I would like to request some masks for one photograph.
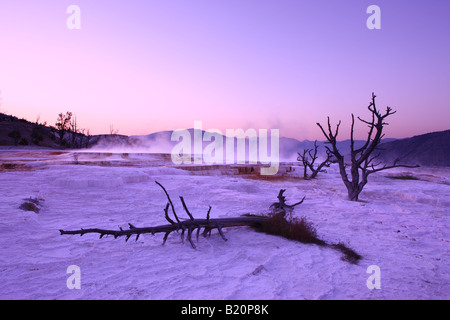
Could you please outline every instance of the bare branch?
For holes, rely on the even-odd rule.
[[[189,211],[183,197],[180,198],[184,208],[190,219],[185,221],[180,221],[177,216],[177,222],[175,222],[168,217],[169,206],[174,206],[171,202],[170,197],[166,190],[160,183],[156,182],[164,191],[169,201],[165,207],[164,211],[166,220],[171,224],[165,225],[161,225],[153,227],[148,227],[138,228],[129,222],[129,229],[124,230],[120,226],[118,230],[94,228],[74,230],[59,230],[61,235],[78,235],[82,236],[89,233],[99,233],[101,239],[106,235],[111,235],[115,238],[123,236],[127,242],[131,236],[136,235],[136,242],[140,235],[150,233],[153,235],[157,233],[164,233],[163,244],[165,243],[171,233],[175,231],[182,230],[181,235],[181,240],[184,241],[184,234],[187,230],[187,239],[193,249],[197,248],[192,240],[192,233],[197,228],[197,240],[200,233],[200,229],[204,227],[203,235],[206,236],[210,235],[212,229],[217,229],[223,240],[227,241],[222,229],[226,227],[249,226],[258,227],[265,221],[266,217],[260,216],[245,216],[229,218],[210,219],[211,206],[209,206],[206,219],[195,219]],[[291,210],[296,206],[302,203],[305,198],[298,202],[292,205],[287,205],[283,194],[286,189],[281,189],[278,195],[282,210],[288,209]]]
[[[192,215],[189,211],[182,196],[179,196],[180,199],[182,203],[183,207],[185,211],[188,215],[191,220],[195,220],[194,219]]]
[[[421,167],[418,165],[410,165],[400,164],[396,164],[396,162],[393,163],[395,164],[388,166],[386,166],[386,165],[380,168],[376,169],[368,170],[367,172],[368,176],[370,174],[384,170],[395,168],[403,167],[404,168],[414,168]]]
[[[159,185],[162,188],[166,195],[168,199],[170,205],[172,209],[172,211],[174,215],[174,216],[178,223],[180,223],[180,220],[179,220],[177,215],[176,214],[174,206],[167,191],[166,190],[159,182],[155,181],[155,183]]]
[[[305,199],[305,197],[300,201],[292,205],[288,205],[286,202],[285,196],[283,195],[286,190],[287,189],[281,189],[277,197],[278,198],[278,202],[272,203],[270,207],[272,211],[272,213],[285,215],[287,213],[291,213],[295,206],[296,206],[302,203]]]
[[[168,213],[168,209],[170,204],[168,202],[164,210],[165,214],[165,217],[167,221],[173,225],[174,224],[176,223],[171,219],[169,218]]]

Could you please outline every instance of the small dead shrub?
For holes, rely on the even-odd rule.
[[[20,205],[19,208],[20,209],[26,211],[32,211],[36,213],[39,213],[41,208],[40,207],[42,206],[41,201],[45,201],[43,199],[39,198],[31,198],[31,197],[27,199],[24,199],[25,202]]]
[[[320,245],[325,245],[326,243],[318,238],[316,229],[311,223],[307,221],[305,217],[299,219],[291,216],[287,220],[284,213],[278,213],[267,216],[267,218],[261,226],[261,231],[269,234],[281,236],[291,240],[295,240],[304,243],[312,243]]]

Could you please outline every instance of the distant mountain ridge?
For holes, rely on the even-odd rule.
[[[379,159],[385,163],[390,164],[399,158],[399,164],[418,164],[424,166],[450,166],[450,130],[436,132],[425,134],[403,139],[383,139],[379,147]],[[165,153],[170,153],[172,149],[178,142],[171,140],[172,131],[163,131],[147,135],[135,136],[131,136],[127,138],[124,147],[136,147],[145,150],[155,151]],[[297,161],[297,153],[307,149],[314,148],[314,141],[306,140],[300,141],[293,138],[280,137],[279,142],[280,160],[293,162]],[[347,155],[345,159],[349,159],[350,147],[350,140],[338,141],[338,147],[342,154]],[[324,156],[326,151],[325,146],[328,145],[326,141],[317,141],[319,157]],[[96,147],[105,147],[110,144],[105,140],[100,139]],[[355,140],[355,148],[365,143],[365,140]],[[203,142],[203,148],[207,145],[212,142]],[[188,130],[193,137],[193,129]],[[248,141],[246,147],[248,153]],[[112,144],[117,147],[116,143]]]
[[[391,163],[397,159],[399,159],[399,163],[412,165],[416,164],[424,166],[450,166],[450,130],[444,130],[446,131],[434,132],[412,137],[383,143],[379,146],[382,150],[379,158],[387,163]]]
[[[445,131],[435,132],[425,134],[403,139],[384,139],[379,146],[380,154],[379,159],[389,164],[398,159],[400,164],[418,164],[424,166],[450,166],[450,129]],[[144,135],[136,135],[130,136],[115,134],[94,135],[89,137],[90,148],[124,152],[138,152],[171,153],[173,147],[180,142],[171,141],[172,131],[162,131]],[[56,136],[55,129],[44,125],[30,122],[26,120],[0,113],[0,146],[26,145],[56,148],[61,148]],[[305,149],[314,148],[314,141],[306,140],[300,141],[293,138],[279,137],[279,144],[280,161],[286,161],[293,162],[297,161],[297,152],[301,152]],[[350,151],[350,140],[338,141],[338,147],[342,154],[348,155]],[[325,141],[317,141],[319,157],[325,155]],[[355,140],[356,147],[362,145],[365,141]],[[193,140],[194,129],[188,129],[191,135]],[[20,138],[12,134],[15,131],[20,133]],[[248,141],[246,142],[246,152],[248,157]],[[204,147],[212,142],[203,142]],[[222,136],[225,144],[226,137]],[[270,153],[270,139],[268,148]],[[234,144],[236,151],[236,140]]]
[[[450,130],[434,132],[403,139],[383,139],[379,147],[379,151],[380,155],[378,159],[387,164],[391,164],[397,159],[399,159],[399,164],[404,164],[428,166],[450,166]],[[158,152],[169,153],[178,142],[170,141],[171,137],[172,131],[163,131],[145,135],[128,137],[126,146],[154,150]],[[293,138],[280,137],[279,142],[280,160],[295,162],[297,159],[297,153],[304,150],[314,148],[314,141],[306,140],[300,141]],[[347,155],[347,160],[350,152],[350,140],[338,141],[338,147],[342,154]],[[328,145],[326,141],[317,141],[319,157],[325,155],[325,146]],[[366,140],[355,140],[355,147],[363,145]],[[105,142],[100,139],[97,147],[106,146]],[[211,142],[202,142],[204,147]],[[192,135],[194,129],[189,129]],[[248,150],[248,142],[246,147]]]

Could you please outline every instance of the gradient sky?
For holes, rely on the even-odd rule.
[[[281,136],[303,139],[324,139],[315,122],[325,123],[328,115],[334,122],[343,121],[340,139],[347,139],[351,113],[367,118],[371,93],[376,92],[378,108],[384,108],[388,105],[398,112],[390,118],[385,137],[401,138],[450,128],[450,0],[415,1],[313,0],[128,0],[0,0],[0,86],[2,101],[0,111],[35,121],[37,117],[53,126],[59,112],[71,111],[77,115],[78,125],[95,133],[108,133],[111,124],[122,134],[130,135],[193,127],[195,119],[203,121],[203,129],[278,128]],[[367,7],[373,3],[381,8],[381,30],[370,30],[366,27]],[[66,8],[74,3],[81,8],[81,30],[68,30]],[[361,122],[359,133],[367,130]]]

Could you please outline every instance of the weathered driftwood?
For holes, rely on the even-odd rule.
[[[272,214],[280,214],[283,216],[292,212],[295,207],[296,206],[302,204],[305,199],[305,197],[300,201],[291,205],[286,204],[286,199],[284,195],[283,195],[286,190],[287,189],[281,189],[277,197],[278,198],[278,202],[273,203],[270,207],[271,211],[272,209]]]
[[[162,225],[151,227],[136,227],[129,222],[129,229],[112,230],[95,228],[82,229],[70,231],[64,230],[59,230],[62,235],[74,235],[78,234],[81,236],[88,233],[95,233],[100,234],[100,238],[106,235],[111,235],[115,238],[124,236],[127,242],[131,236],[136,236],[136,242],[140,235],[148,233],[153,235],[157,233],[165,233],[163,240],[163,245],[171,233],[181,231],[181,237],[183,241],[185,233],[187,233],[187,239],[193,248],[196,248],[191,236],[196,231],[197,242],[202,228],[203,230],[202,235],[205,237],[211,235],[212,229],[217,229],[223,240],[228,241],[221,230],[226,227],[232,227],[245,226],[258,227],[266,218],[262,216],[244,216],[228,218],[210,219],[211,206],[207,213],[206,219],[195,219],[189,211],[183,197],[179,196],[185,211],[190,218],[186,220],[180,220],[176,212],[172,201],[167,191],[157,180],[156,182],[163,190],[167,197],[168,202],[164,210],[165,218],[171,224]],[[282,195],[285,190],[281,190],[278,198],[281,202],[281,209],[295,206],[301,203],[302,201],[291,206],[285,204],[285,199]],[[171,209],[176,222],[169,217],[169,206]]]
[[[95,228],[83,229],[71,231],[59,230],[62,235],[69,234],[73,235],[78,234],[83,235],[89,233],[99,233],[101,238],[106,235],[111,235],[115,238],[125,236],[127,241],[131,236],[136,235],[136,242],[141,234],[151,233],[153,235],[157,233],[165,233],[163,240],[163,244],[165,243],[170,233],[176,231],[181,231],[181,238],[184,239],[184,235],[187,231],[187,239],[195,250],[195,246],[192,240],[192,235],[197,228],[196,234],[197,240],[198,240],[201,229],[203,228],[202,235],[206,237],[211,234],[211,230],[217,229],[223,240],[227,241],[221,229],[225,227],[250,226],[258,226],[266,218],[260,217],[244,217],[213,219],[198,219],[181,221],[176,223],[151,227],[136,227],[129,223],[129,229],[111,230]]]

